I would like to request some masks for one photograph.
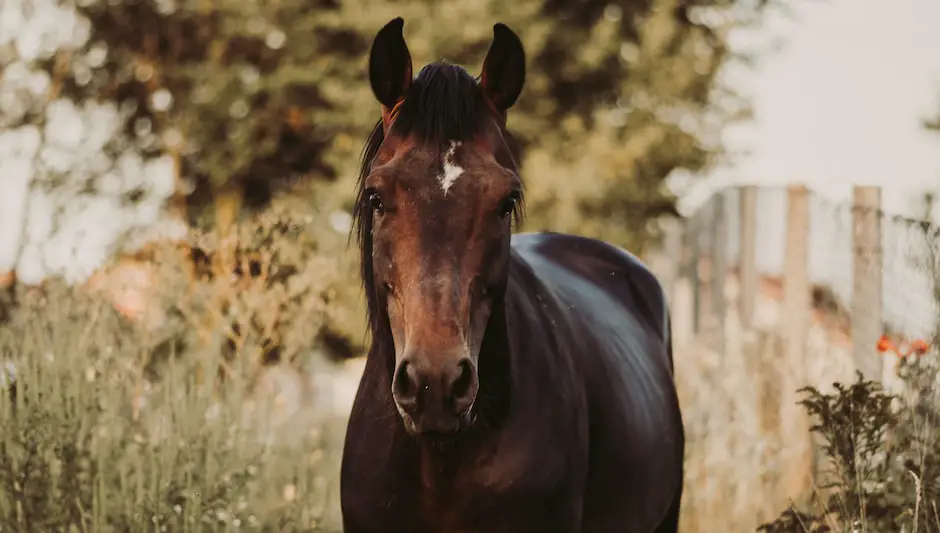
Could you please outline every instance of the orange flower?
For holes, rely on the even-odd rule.
[[[895,352],[896,348],[894,344],[887,336],[883,335],[879,340],[877,344],[877,349],[880,353],[884,353],[890,351]]]
[[[929,351],[930,346],[927,342],[921,339],[917,339],[911,342],[911,352],[918,355],[922,355]]]

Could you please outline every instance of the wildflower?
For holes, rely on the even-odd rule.
[[[293,484],[287,484],[283,490],[283,499],[288,502],[292,502],[296,498],[297,492],[296,486]]]
[[[910,352],[918,355],[922,355],[926,353],[930,348],[928,343],[922,339],[917,339],[911,342]]]
[[[309,464],[314,465],[318,463],[323,457],[324,453],[322,449],[317,448],[312,451],[309,457]]]
[[[889,351],[894,352],[897,350],[894,344],[886,335],[882,335],[877,344],[877,349],[880,353],[884,353]]]
[[[6,387],[12,385],[16,381],[17,369],[13,362],[7,361],[0,365],[0,387]]]

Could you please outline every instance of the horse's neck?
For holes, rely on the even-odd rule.
[[[478,365],[479,379],[479,390],[476,405],[481,429],[498,429],[509,416],[512,383],[513,358],[515,349],[508,318],[510,306],[501,301],[493,310],[481,346]]]

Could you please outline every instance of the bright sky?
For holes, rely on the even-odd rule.
[[[940,113],[940,0],[790,0],[789,5],[799,5],[794,17],[775,16],[759,32],[739,35],[739,46],[765,45],[770,38],[781,38],[783,49],[761,57],[756,71],[729,70],[734,86],[752,97],[756,119],[727,131],[726,142],[732,150],[751,152],[724,168],[714,170],[702,180],[691,180],[692,188],[681,197],[680,209],[690,214],[718,188],[738,182],[772,185],[802,182],[832,203],[813,202],[810,220],[810,275],[813,281],[831,286],[846,302],[851,298],[852,228],[848,211],[835,211],[835,205],[849,205],[852,184],[881,185],[884,210],[913,217],[922,216],[921,194],[929,189],[940,194],[940,134],[925,131],[922,121]],[[924,249],[920,238],[889,223],[885,228],[885,287],[885,318],[913,333],[931,331],[936,313],[925,274],[910,263],[909,254]],[[777,188],[761,190],[757,219],[759,268],[766,273],[780,273],[783,263],[787,195]],[[729,247],[736,247],[740,220],[730,217]],[[940,206],[935,206],[934,220],[940,222]]]
[[[847,198],[851,183],[878,184],[895,190],[884,190],[886,209],[904,210],[915,192],[930,188],[940,191],[940,135],[923,131],[922,120],[940,111],[940,0],[797,0],[796,16],[790,19],[776,14],[759,37],[766,41],[768,32],[783,39],[783,49],[762,59],[756,71],[745,74],[744,90],[752,95],[756,114],[755,122],[729,130],[727,138],[733,148],[752,152],[731,167],[713,172],[708,179],[715,185],[733,180],[766,183],[802,182],[837,198]]]

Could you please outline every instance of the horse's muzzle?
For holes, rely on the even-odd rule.
[[[476,366],[468,356],[435,364],[428,364],[427,359],[415,357],[405,357],[398,363],[392,385],[394,398],[407,430],[413,434],[449,434],[458,432],[468,419],[478,391],[478,378]]]

